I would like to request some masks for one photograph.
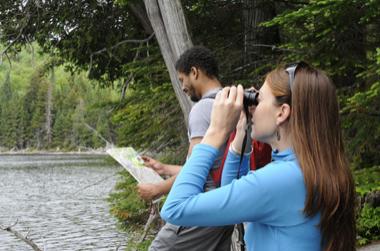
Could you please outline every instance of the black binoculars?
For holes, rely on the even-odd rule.
[[[253,90],[245,90],[244,93],[243,105],[246,112],[248,111],[248,107],[251,106],[257,106],[258,103],[257,98],[259,94],[257,91],[252,89]]]

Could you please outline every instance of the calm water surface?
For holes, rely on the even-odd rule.
[[[119,250],[123,250],[127,241],[127,235],[116,228],[116,220],[110,215],[108,205],[105,200],[113,188],[117,178],[116,172],[122,170],[120,166],[107,163],[104,156],[98,155],[0,155],[0,224],[7,226],[19,221],[13,228],[25,235],[29,232],[29,237],[45,251],[52,250],[116,250],[119,246]],[[31,250],[31,248],[8,232],[0,231],[0,250],[14,250],[18,251]]]

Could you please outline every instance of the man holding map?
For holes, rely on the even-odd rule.
[[[211,112],[215,95],[222,87],[218,79],[218,65],[210,50],[200,46],[196,46],[184,52],[180,57],[176,63],[176,68],[183,90],[196,104],[193,106],[189,115],[189,125],[188,134],[190,142],[188,153],[189,157],[195,144],[200,143],[210,124]],[[207,251],[218,250],[230,250],[231,240],[231,235],[233,230],[233,226],[216,227],[187,227],[175,226],[167,222],[157,235],[149,248],[150,251],[161,251],[182,250],[193,251],[203,250]],[[151,158],[144,156],[143,158],[145,165],[151,168],[161,175],[170,176],[170,178],[160,182],[152,184],[148,183],[140,183],[138,186],[138,193],[144,199],[149,201],[168,193],[181,167],[162,163]],[[204,190],[209,190],[215,188],[214,182],[209,174]],[[222,155],[215,161],[214,168],[219,168]],[[222,154],[225,149],[221,149]]]

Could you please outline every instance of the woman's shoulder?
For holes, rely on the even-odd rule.
[[[280,226],[292,226],[303,223],[307,220],[302,213],[304,207],[306,195],[306,189],[302,172],[297,162],[289,161],[275,161],[256,171],[250,173],[250,177],[246,178],[251,179],[252,185],[254,182],[259,185],[255,187],[268,201],[267,206],[271,208],[271,216],[267,219],[265,223]]]
[[[296,159],[291,161],[274,161],[268,164],[262,168],[258,170],[251,172],[262,184],[272,188],[277,188],[282,189],[294,187],[295,188],[304,187],[304,179],[302,171]]]

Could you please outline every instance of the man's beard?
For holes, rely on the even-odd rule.
[[[191,95],[190,97],[191,101],[196,102],[197,102],[201,99],[195,95]]]

